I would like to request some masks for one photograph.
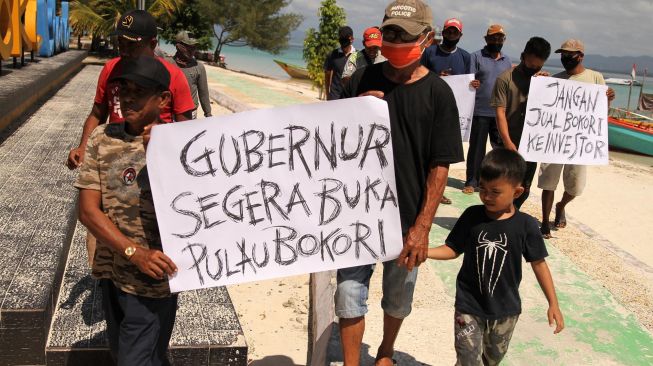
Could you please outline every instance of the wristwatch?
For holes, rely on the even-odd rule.
[[[128,246],[124,251],[124,253],[128,260],[130,260],[133,255],[134,255],[136,251],[136,247],[132,246]]]

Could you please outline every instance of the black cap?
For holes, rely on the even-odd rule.
[[[353,37],[353,31],[351,27],[348,26],[344,26],[339,29],[339,38],[341,39],[346,38]]]
[[[139,56],[138,58],[132,59],[122,59],[119,64],[120,72],[110,81],[126,80],[130,80],[143,87],[152,89],[161,88],[166,90],[169,89],[170,79],[170,74],[162,62],[151,56]]]
[[[146,38],[153,38],[157,36],[157,28],[156,21],[153,16],[146,11],[142,10],[133,10],[123,14],[117,22],[115,30],[111,35],[121,36],[132,41],[139,41]]]

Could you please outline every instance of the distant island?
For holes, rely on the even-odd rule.
[[[633,64],[637,64],[637,72],[638,78],[643,76],[644,69],[648,68],[648,75],[653,76],[653,57],[649,56],[607,56],[586,54],[584,63],[587,67],[604,72],[608,72],[624,74],[630,74]],[[553,66],[560,66],[559,59],[554,57],[550,58],[547,64]]]

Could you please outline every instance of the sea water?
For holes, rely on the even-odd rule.
[[[276,55],[248,47],[237,47],[226,45],[223,46],[221,54],[225,57],[225,61],[229,69],[238,71],[242,71],[254,74],[282,80],[286,80],[290,78],[286,72],[278,65],[273,61],[275,59],[304,68],[306,64],[303,58],[302,49],[304,48],[300,45],[291,45],[287,48]],[[161,41],[161,49],[170,54],[175,54],[175,46]]]
[[[246,72],[282,80],[286,80],[290,77],[272,60],[277,59],[284,62],[302,67],[306,65],[302,55],[302,45],[291,45],[279,54],[275,55],[248,47],[237,47],[225,45],[222,50],[222,54],[225,56],[228,69]],[[616,97],[612,105],[613,107],[626,108],[628,103],[629,86],[612,84],[608,85],[615,90]],[[631,111],[636,109],[640,93],[640,86],[633,86],[630,104]],[[604,79],[611,78],[630,79],[631,77],[625,69],[624,73],[603,72]],[[645,81],[643,93],[653,93],[653,75]],[[175,51],[174,45],[167,44],[161,41],[161,49],[172,55]],[[563,71],[562,67],[556,67],[547,65],[543,68],[553,74]],[[637,80],[642,81],[643,76],[639,74]]]

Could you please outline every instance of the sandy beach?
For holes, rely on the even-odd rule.
[[[525,267],[522,288],[524,311],[515,335],[524,341],[514,342],[505,364],[522,364],[531,360],[546,360],[546,350],[554,350],[556,364],[578,364],[577,352],[584,352],[582,359],[593,364],[633,364],[630,359],[604,357],[593,340],[588,340],[582,322],[575,323],[574,317],[584,311],[593,311],[592,306],[609,308],[619,314],[619,325],[634,324],[643,329],[644,355],[653,359],[653,274],[653,256],[648,223],[653,215],[653,196],[647,188],[653,186],[653,158],[612,153],[609,166],[590,167],[586,192],[568,206],[567,215],[570,223],[567,228],[555,232],[547,244],[551,253],[550,264],[562,298],[570,297],[566,311],[569,321],[568,330],[559,337],[553,337],[543,317],[546,305],[532,273]],[[250,365],[281,366],[302,365],[306,364],[308,317],[308,275],[228,287],[241,321],[250,350]],[[431,365],[452,364],[455,360],[451,330],[455,276],[460,262],[445,263],[427,262],[420,270],[413,312],[405,322],[397,343],[397,359],[401,365]],[[268,79],[207,66],[210,87],[253,108],[268,108],[293,104],[317,102],[317,91],[304,83]],[[479,204],[478,193],[468,197],[460,192],[465,170],[464,162],[450,168],[450,182],[446,194],[455,201],[453,206],[440,206],[431,235],[431,246],[439,245],[450,228],[451,221],[458,217],[466,205]],[[369,301],[370,307],[364,341],[363,365],[371,365],[382,334],[380,299],[380,269],[373,276]],[[536,188],[524,207],[525,212],[541,219],[540,190]],[[329,348],[333,361],[338,361],[339,346],[334,340]],[[214,115],[232,113],[228,109],[214,105]],[[561,184],[555,196],[560,197],[563,191]],[[591,294],[601,292],[595,300]],[[593,288],[582,289],[584,283]],[[604,334],[608,341],[613,335]]]

